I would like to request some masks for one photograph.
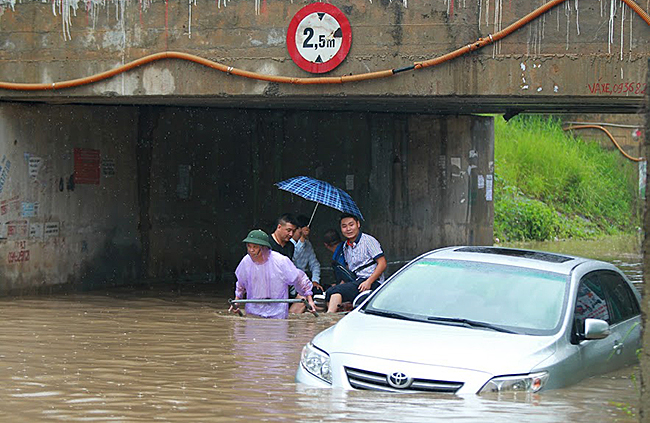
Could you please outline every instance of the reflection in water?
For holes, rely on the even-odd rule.
[[[122,289],[99,294],[0,300],[0,307],[0,421],[17,421],[238,421],[426,422],[449,419],[455,422],[496,421],[555,422],[577,421],[635,421],[618,402],[636,407],[638,394],[633,377],[637,369],[630,368],[611,374],[587,380],[571,388],[535,395],[491,397],[414,394],[401,395],[377,392],[316,389],[295,385],[294,377],[302,346],[317,333],[335,323],[341,317],[305,315],[284,320],[245,318],[227,314],[227,295],[211,294],[179,295],[169,290],[141,291]],[[641,268],[638,255],[612,258],[630,263],[630,269]]]

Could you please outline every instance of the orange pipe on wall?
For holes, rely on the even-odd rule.
[[[61,89],[81,86],[104,80],[137,67],[162,59],[179,59],[192,62],[230,74],[263,81],[300,85],[340,84],[389,77],[406,70],[416,70],[437,65],[456,58],[502,39],[519,29],[546,12],[567,0],[551,0],[504,29],[442,56],[421,62],[416,62],[411,66],[400,69],[390,69],[360,74],[335,77],[320,77],[312,78],[277,76],[248,71],[225,65],[193,54],[170,51],[151,54],[113,69],[83,78],[51,83],[22,83],[0,82],[0,89],[24,91],[40,91]],[[622,0],[630,7],[650,26],[650,16],[644,11],[632,0]]]
[[[577,129],[589,129],[587,128],[598,129],[604,131],[608,136],[613,143],[624,156],[628,159],[632,161],[639,162],[645,160],[644,158],[636,158],[632,157],[625,152],[618,143],[613,136],[605,127],[598,125],[588,124],[590,125],[573,125],[562,129],[565,131]]]
[[[646,23],[646,24],[650,25],[650,15],[646,12],[636,3],[632,0],[623,0],[626,4],[636,12]]]
[[[554,7],[566,1],[567,0],[552,0],[500,31],[494,34],[488,35],[488,38],[481,38],[475,42],[467,45],[452,52],[436,58],[421,62],[416,62],[416,68],[423,68],[436,65],[460,56],[500,40],[514,32]]]

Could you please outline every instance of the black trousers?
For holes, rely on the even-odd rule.
[[[343,299],[343,302],[352,302],[360,292],[358,288],[361,283],[365,281],[365,279],[358,279],[354,282],[349,282],[343,283],[330,287],[326,292],[326,301],[329,302],[332,295],[337,293],[341,295]],[[371,286],[371,290],[376,289],[380,284],[376,280]]]

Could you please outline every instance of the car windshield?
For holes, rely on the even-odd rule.
[[[456,324],[485,329],[505,330],[530,334],[551,334],[558,330],[565,307],[569,277],[565,275],[518,267],[465,261],[428,259],[424,258],[417,261],[391,279],[364,307],[365,312],[387,316],[398,315],[435,324]]]

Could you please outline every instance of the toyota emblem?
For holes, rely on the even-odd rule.
[[[401,372],[394,372],[389,374],[387,378],[387,382],[391,387],[399,389],[403,389],[409,387],[412,381],[413,380]]]

